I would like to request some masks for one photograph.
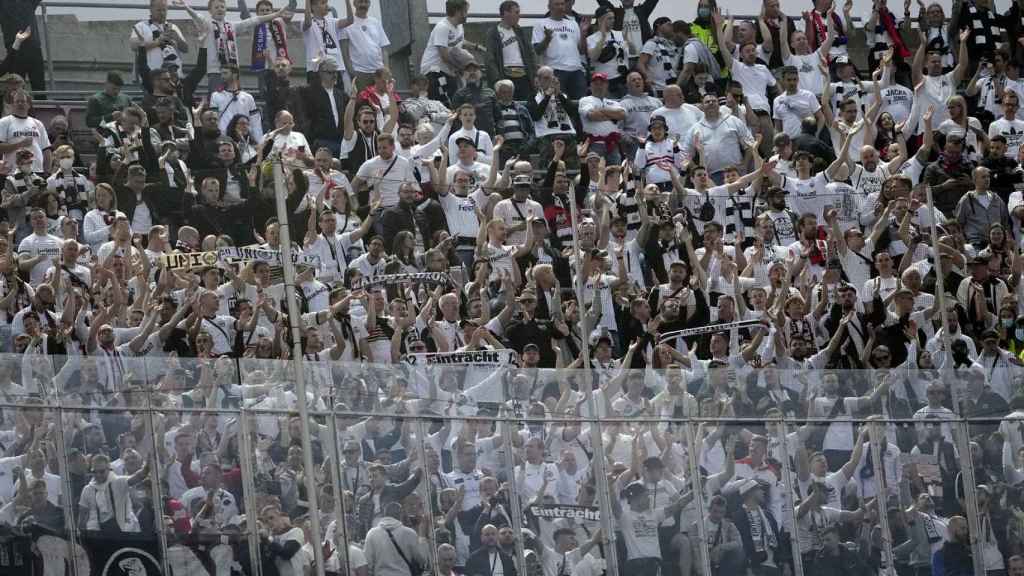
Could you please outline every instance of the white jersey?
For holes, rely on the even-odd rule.
[[[341,36],[338,29],[339,19],[327,14],[324,18],[311,17],[310,26],[303,31],[303,37],[305,48],[307,70],[317,70],[318,63],[313,61],[326,57],[333,57],[338,66],[339,73],[345,71],[340,45]],[[354,54],[359,51],[350,44],[350,53],[354,65],[355,58]]]
[[[463,25],[454,26],[448,19],[442,19],[433,28],[421,58],[420,69],[423,74],[440,72],[450,76],[456,73],[441,57],[438,48],[446,48],[450,50],[461,47],[465,39]]]
[[[545,30],[552,30],[552,35],[546,49],[540,57],[544,64],[556,70],[572,72],[584,69],[583,62],[579,49],[581,34],[578,24],[572,17],[564,16],[560,19],[544,18],[533,25],[531,42],[535,45],[541,44],[545,37]]]

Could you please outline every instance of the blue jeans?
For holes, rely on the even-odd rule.
[[[571,71],[554,70],[554,73],[560,83],[562,91],[570,100],[579,100],[587,94],[587,84],[586,75],[583,70]]]

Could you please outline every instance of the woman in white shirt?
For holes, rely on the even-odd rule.
[[[101,245],[109,240],[116,214],[116,200],[113,190],[109,184],[102,183],[96,186],[96,207],[85,214],[83,225],[83,240],[96,252]]]

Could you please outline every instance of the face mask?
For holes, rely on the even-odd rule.
[[[19,165],[18,168],[19,171],[25,174],[32,172],[32,164],[25,164],[23,165]]]
[[[1002,319],[1001,321],[1003,326],[1007,328],[1012,327],[1014,323],[1014,319]]]
[[[1024,328],[1017,328],[1015,331],[1015,335],[1016,339],[1020,341],[1024,341]]]
[[[698,18],[706,19],[710,17],[711,12],[710,8],[706,7],[698,7],[697,14]]]
[[[62,170],[67,170],[71,169],[73,162],[73,158],[63,158],[59,160],[59,165]]]

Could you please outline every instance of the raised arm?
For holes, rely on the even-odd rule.
[[[967,70],[968,64],[968,53],[967,42],[972,32],[968,29],[963,29],[959,35],[959,53],[957,65],[952,72],[952,78],[954,86],[958,86]]]

